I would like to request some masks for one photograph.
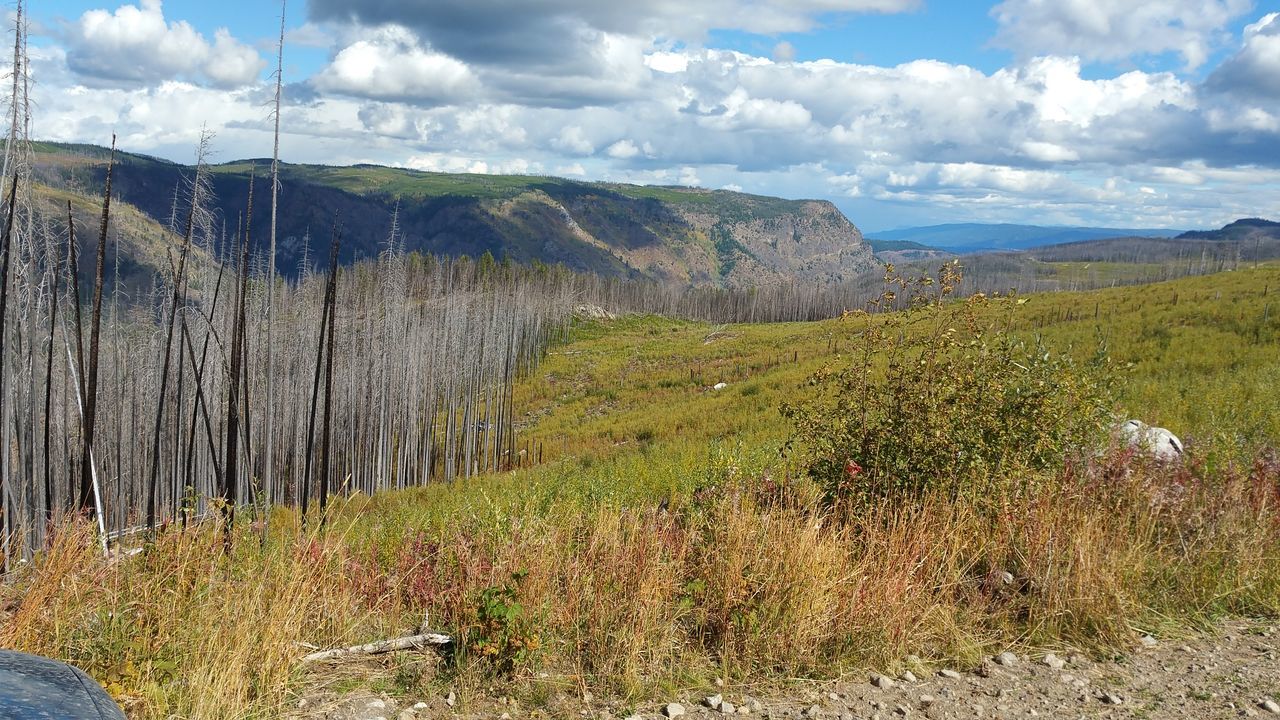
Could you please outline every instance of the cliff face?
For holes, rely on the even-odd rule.
[[[716,242],[723,278],[728,285],[738,286],[761,285],[788,279],[796,279],[808,282],[827,283],[845,281],[877,264],[860,231],[833,205],[825,201],[800,201],[783,210],[752,212],[752,207],[742,214],[729,213],[729,218],[702,218],[703,228],[720,242]]]
[[[343,225],[343,263],[375,255],[384,247],[394,216],[405,249],[447,255],[491,255],[520,262],[562,263],[572,269],[622,277],[644,277],[682,284],[743,287],[795,280],[824,283],[848,279],[877,264],[859,230],[828,201],[795,201],[723,191],[581,182],[545,177],[440,174],[374,166],[340,167],[286,165],[282,165],[277,269],[284,274],[294,274],[304,256],[313,262],[324,255],[313,250],[325,242],[335,215]],[[120,199],[163,223],[170,215],[174,189],[193,168],[123,153],[113,179]],[[41,179],[53,186],[99,188],[105,172],[105,152],[100,149],[43,144],[36,160]],[[233,225],[244,207],[251,171],[262,180],[270,161],[241,161],[212,167],[216,211]],[[266,243],[270,213],[254,212],[252,232],[255,244]]]

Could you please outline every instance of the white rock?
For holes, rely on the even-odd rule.
[[[723,382],[719,382],[712,387],[712,389],[717,391],[722,390],[728,387],[727,383]]]
[[[421,710],[428,709],[429,705],[425,702],[419,701],[412,706],[412,710]]]
[[[900,676],[902,680],[906,682],[911,683],[917,682],[917,678],[912,672],[908,670],[903,672]]]
[[[1052,653],[1050,653],[1045,655],[1041,662],[1044,665],[1056,670],[1062,669],[1066,664],[1064,660]]]
[[[1139,420],[1134,419],[1125,422],[1115,428],[1115,434],[1126,446],[1148,453],[1156,460],[1164,462],[1173,462],[1181,459],[1184,451],[1181,441],[1170,431],[1164,428],[1150,426]]]
[[[385,709],[387,706],[386,702],[380,699],[372,699],[365,704],[368,709]]]
[[[1263,700],[1260,704],[1260,707],[1266,711],[1273,714],[1280,714],[1280,704],[1278,704],[1273,700],[1268,698]]]
[[[736,714],[737,709],[733,704],[727,701],[722,701],[716,708],[720,713],[727,715]]]
[[[919,701],[921,705],[927,707],[932,705],[937,700],[931,695],[925,694],[920,696]]]
[[[942,669],[937,673],[941,676],[950,679],[959,679],[962,677],[960,673],[954,670],[950,669]]]
[[[445,697],[445,702],[449,707],[453,707],[456,705],[457,699],[455,692],[451,690]]]
[[[1117,706],[1123,704],[1123,699],[1119,696],[1108,692],[1102,694],[1101,699],[1104,704],[1113,705]]]
[[[881,689],[888,689],[893,687],[895,683],[892,679],[886,676],[877,674],[872,676],[871,679],[872,684]]]
[[[1150,648],[1158,646],[1158,641],[1154,637],[1149,634],[1143,636],[1140,640],[1141,644],[1145,647]]]
[[[715,709],[720,705],[723,699],[721,695],[716,694],[704,698],[701,703],[704,707]]]
[[[684,716],[686,712],[684,706],[678,703],[668,703],[662,710],[663,715],[668,718],[675,718]]]
[[[1008,668],[1016,666],[1018,663],[1018,658],[1014,653],[1006,651],[1001,653],[993,658],[994,662],[1004,667]]]

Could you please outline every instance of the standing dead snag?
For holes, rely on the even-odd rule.
[[[147,491],[147,528],[156,528],[157,518],[156,508],[158,485],[158,475],[161,462],[160,445],[163,427],[164,408],[166,403],[169,372],[171,362],[172,346],[176,317],[186,273],[186,266],[202,198],[201,191],[206,170],[205,163],[210,136],[206,133],[202,136],[199,148],[196,174],[193,184],[191,204],[172,289],[163,354],[153,438],[149,481]]]
[[[323,449],[321,469],[321,486],[318,498],[321,524],[325,523],[325,512],[330,485],[330,473],[332,442],[332,429],[331,424],[332,408],[334,336],[336,321],[336,283],[339,270],[337,264],[338,241],[341,234],[335,234],[334,243],[331,253],[331,267],[328,294],[327,298],[329,321],[325,343],[327,350],[325,373],[325,400],[323,422]]]
[[[59,300],[61,265],[55,250],[50,249],[52,285],[51,292],[51,305],[49,313],[48,340],[46,350],[43,444],[43,469],[45,516],[46,521],[51,523],[56,516],[52,478],[51,445],[51,434],[52,418],[51,413],[53,382],[54,343]],[[68,200],[69,234],[73,232],[71,228],[71,204]]]
[[[239,496],[238,455],[241,374],[244,366],[244,349],[247,283],[249,263],[250,228],[252,219],[253,199],[253,176],[251,175],[249,188],[248,203],[238,269],[239,274],[233,320],[228,379],[224,476],[221,494],[224,504],[222,508],[226,548],[230,547],[235,508]]]
[[[276,271],[276,255],[279,179],[279,145],[283,63],[283,51],[285,28],[285,0],[281,0],[281,18],[277,60],[274,115],[274,134],[271,179],[271,213],[268,266],[268,273],[266,345],[266,401],[265,424],[265,464],[264,483],[268,503],[276,501],[277,494],[274,484],[274,433],[275,391],[274,380],[275,370],[273,342]]]
[[[4,419],[5,401],[5,384],[6,328],[12,236],[18,178],[15,173],[10,190],[8,200],[7,220],[0,253],[0,421]],[[9,560],[7,551],[9,535],[14,529],[11,525],[9,515],[12,510],[9,506],[9,496],[11,491],[7,469],[7,458],[0,458],[0,539],[4,539],[4,558],[6,570]],[[7,448],[4,454],[8,455]]]
[[[79,511],[88,513],[93,511],[93,494],[91,466],[89,460],[95,433],[101,321],[101,309],[106,243],[108,231],[112,188],[112,174],[115,156],[116,138],[113,133],[110,158],[108,162],[99,238],[98,238],[92,308],[86,390],[80,489],[77,495]]]
[[[333,298],[336,294],[337,259],[340,239],[339,227],[335,219],[332,234],[329,273],[326,283],[322,305],[322,319],[318,338],[315,368],[306,438],[305,467],[301,503],[301,508],[304,521],[307,512],[312,481],[312,473],[314,442],[315,418],[327,337],[331,343],[333,316]],[[318,491],[318,498],[322,513],[326,503],[325,495],[328,490],[327,478],[322,478],[322,484]],[[327,460],[328,442],[325,446],[326,459],[321,473],[327,472],[328,466]],[[331,368],[332,349],[331,344],[328,348]],[[331,390],[331,382],[325,386]],[[329,401],[326,394],[326,408]]]

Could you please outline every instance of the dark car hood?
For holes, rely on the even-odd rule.
[[[0,650],[0,717],[4,720],[125,720],[124,714],[97,682],[75,667],[52,659],[8,650]]]

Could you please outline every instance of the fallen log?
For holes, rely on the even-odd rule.
[[[449,635],[434,633],[424,633],[415,635],[385,640],[356,646],[319,651],[304,656],[301,661],[302,664],[331,660],[357,655],[369,655],[413,649],[423,649],[427,646],[437,646],[450,644],[453,640]]]

